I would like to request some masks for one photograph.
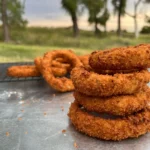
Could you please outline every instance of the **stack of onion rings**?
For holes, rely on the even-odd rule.
[[[78,130],[90,136],[106,140],[122,140],[128,138],[134,138],[146,133],[150,131],[150,88],[145,85],[150,81],[150,72],[148,72],[147,67],[150,67],[150,45],[143,44],[133,47],[134,46],[113,49],[102,52],[101,51],[92,53],[90,56],[87,56],[86,61],[83,66],[77,67],[72,70],[71,74],[71,78],[75,87],[74,98],[75,96],[75,101],[71,105],[68,115],[71,121],[76,128]],[[106,119],[104,116],[94,115],[95,113],[106,114],[112,119]]]

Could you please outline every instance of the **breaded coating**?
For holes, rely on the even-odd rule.
[[[13,77],[34,77],[41,76],[41,74],[36,67],[37,66],[31,65],[23,65],[21,66],[12,66],[7,69],[7,75]]]
[[[100,75],[96,73],[89,71],[84,67],[77,67],[73,69],[71,73],[71,78],[75,87],[77,91],[90,96],[99,96],[103,97],[127,94],[132,94],[137,92],[140,91],[145,84],[150,81],[150,74],[147,70],[143,70],[139,72],[130,73],[126,74],[122,74],[106,75]]]
[[[78,56],[83,65],[85,66],[89,65],[89,56],[91,55],[84,55],[82,56]]]
[[[136,138],[150,131],[150,110],[148,109],[146,109],[133,115],[127,116],[129,117],[125,117],[114,119],[104,119],[104,118],[92,115],[80,108],[77,102],[73,102],[71,105],[68,116],[73,124],[77,130],[88,135],[92,137],[95,137],[101,139],[108,140],[112,140],[117,141],[129,138]]]
[[[150,91],[149,87],[145,86],[147,87],[143,87],[143,90],[139,92],[132,95],[124,95],[109,97],[105,98],[88,96],[79,92],[75,91],[74,94],[75,100],[87,110],[90,111],[92,111],[100,113],[106,113],[119,116],[126,116],[134,113],[143,109],[144,109],[148,102],[149,104],[150,102]]]
[[[127,73],[131,73],[135,72],[140,71],[140,69],[136,69],[124,70],[106,70],[94,69],[94,73],[95,72],[99,74],[109,75],[113,75],[117,73],[126,74]]]
[[[72,69],[71,68],[70,64],[66,63],[61,63],[55,60],[53,60],[52,65],[52,67],[58,68],[62,68],[68,70],[68,71]]]
[[[100,70],[127,70],[149,68],[150,66],[150,44],[140,44],[142,45],[134,46],[125,47],[115,48],[111,49],[102,51],[96,51],[92,53],[89,59],[89,63],[92,68],[97,71]]]
[[[56,67],[52,67],[52,71],[54,75],[54,76],[59,77],[65,76],[68,72],[66,68],[64,67],[65,68]],[[42,61],[42,57],[37,57],[34,59],[34,63],[38,69],[41,73],[42,75],[42,64],[41,66]]]
[[[57,58],[61,58],[61,57],[68,60],[68,63],[73,67],[71,68],[82,66],[82,64],[79,59],[74,53],[69,51],[69,50],[59,50],[55,51],[47,52],[44,56],[42,62],[42,74],[44,78],[50,86],[56,90],[60,91],[61,92],[65,92],[74,90],[74,86],[71,79],[65,78],[67,77],[57,78],[55,77],[52,71],[52,61],[56,59]]]

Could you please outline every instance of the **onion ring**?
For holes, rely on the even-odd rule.
[[[77,91],[87,95],[105,97],[114,95],[132,94],[137,92],[141,90],[145,83],[149,82],[150,80],[150,74],[147,70],[143,70],[139,72],[132,73],[126,74],[114,74],[113,76],[109,75],[100,75],[96,73],[88,71],[85,67],[76,67],[78,68],[74,68],[71,73],[71,78]]]
[[[127,47],[115,48],[103,51],[96,51],[92,53],[89,59],[89,63],[91,67],[95,70],[127,70],[149,68],[150,66],[150,45],[148,44],[142,44],[144,45],[133,46]]]
[[[150,90],[148,87],[144,87],[143,91],[141,91],[132,95],[127,95],[115,96],[106,98],[96,97],[91,97],[83,94],[79,92],[75,91],[74,96],[76,101],[81,105],[87,110],[89,111],[93,111],[99,113],[106,113],[119,116],[124,116],[132,114],[145,108],[145,105],[150,102],[150,98],[149,100],[150,94]]]
[[[52,67],[59,68],[63,68],[69,71],[71,68],[70,64],[65,63],[61,63],[55,60],[53,60],[52,63]]]
[[[78,56],[83,65],[85,66],[89,65],[89,56],[91,55],[84,55],[82,56]]]
[[[59,77],[65,76],[68,72],[67,69],[64,68],[52,67],[52,71],[54,75],[54,76]],[[42,75],[42,66],[41,65],[42,61],[42,57],[38,57],[34,59],[34,63],[38,69],[41,73]]]
[[[59,78],[55,78],[54,74],[53,73],[51,68],[52,64],[52,61],[56,59],[56,58],[60,58],[61,57],[69,61],[68,62],[70,65],[71,63],[72,68],[77,67],[82,65],[82,64],[79,59],[74,53],[67,50],[62,50],[64,51],[58,50],[56,51],[54,51],[46,53],[43,58],[42,63],[42,73],[44,78],[50,86],[54,88],[56,90],[63,92],[70,91],[74,90],[74,86],[71,79],[65,78],[67,77]]]
[[[149,131],[150,131],[150,110],[148,109],[127,117],[125,117],[114,119],[105,119],[101,117],[97,117],[90,114],[85,111],[80,109],[78,104],[79,103],[76,102],[72,103],[68,115],[71,121],[77,130],[88,135],[92,137],[95,137],[101,139],[108,140],[112,140],[117,141],[122,140],[128,138],[137,138],[137,137],[146,133]]]
[[[109,75],[113,75],[117,73],[123,73],[124,74],[136,72],[141,70],[137,69],[125,70],[106,70],[94,69],[95,72],[99,74],[103,74],[107,75],[105,74]]]
[[[41,75],[41,74],[36,67],[37,66],[31,65],[23,65],[21,66],[12,66],[7,69],[7,75],[13,77],[36,77]]]

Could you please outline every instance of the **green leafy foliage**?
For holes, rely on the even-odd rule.
[[[144,26],[141,31],[141,33],[148,34],[150,34],[150,26]]]
[[[126,13],[125,12],[126,4],[127,0],[112,0],[112,3],[114,7],[114,13],[120,12],[122,16]]]
[[[97,1],[93,0],[95,1],[91,0],[82,0],[82,2],[88,10],[89,14],[89,18],[88,19],[89,23],[93,23],[103,25],[101,26],[105,26],[106,23],[109,18],[110,14],[109,16],[109,12],[107,8],[105,8],[105,1],[103,0],[95,0]]]
[[[150,16],[145,16],[145,18],[146,22],[150,24]]]
[[[99,20],[99,14],[102,9],[104,6],[104,1],[103,0],[99,0],[95,1],[96,0],[92,1],[94,0],[84,0],[82,1],[86,8],[88,9],[89,13],[89,19],[87,20],[91,23],[100,21]]]
[[[99,23],[104,26],[106,25],[106,23],[108,20],[110,16],[108,9],[106,8],[103,13],[101,17],[99,19]]]
[[[76,15],[77,13],[78,8],[79,0],[62,0],[61,3],[64,9],[72,16]]]
[[[25,27],[27,24],[27,20],[24,19],[22,15],[24,14],[24,5],[22,1],[18,0],[7,0],[7,11],[6,9],[7,13],[7,19],[8,19],[7,21],[10,28],[19,27]],[[1,18],[1,11],[0,12],[0,20]],[[1,0],[0,0],[0,4],[1,2]],[[0,9],[1,10],[1,7]]]

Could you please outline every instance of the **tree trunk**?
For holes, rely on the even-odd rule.
[[[7,18],[8,20],[7,15],[7,0],[1,0],[1,6],[2,10],[1,8],[2,17],[2,21],[3,25],[2,24],[3,28],[3,37],[5,42],[9,42],[10,41],[10,37],[8,25],[8,21]]]
[[[104,31],[106,35],[107,29],[107,21],[104,26]],[[104,3],[105,3],[104,8],[106,12],[107,10],[107,0],[105,0]]]
[[[121,36],[121,11],[118,11],[118,24],[117,35],[120,36]]]
[[[79,30],[77,20],[77,16],[75,15],[72,16],[73,27],[73,31],[74,37],[77,37],[79,34]]]
[[[135,2],[134,9],[134,30],[135,38],[138,38],[139,36],[138,28],[137,17],[137,6],[138,6]]]
[[[95,35],[99,34],[98,33],[98,24],[96,20],[95,22]]]
[[[104,27],[104,31],[106,35],[107,32],[107,25],[105,24]]]

